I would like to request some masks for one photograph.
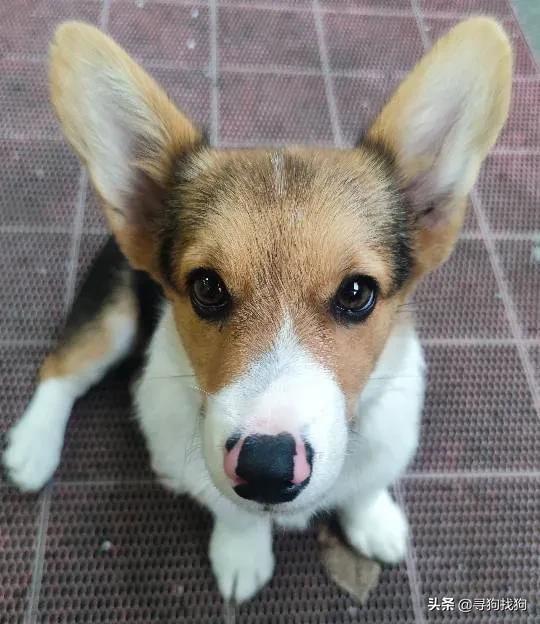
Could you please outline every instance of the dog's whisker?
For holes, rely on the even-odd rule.
[[[159,376],[145,377],[145,380],[163,380],[172,379],[193,378],[197,376],[194,374],[180,374],[178,375],[171,375]]]

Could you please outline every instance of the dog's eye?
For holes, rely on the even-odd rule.
[[[203,318],[210,320],[222,320],[228,311],[231,303],[231,298],[222,280],[216,272],[208,269],[198,269],[191,274],[189,278],[189,285],[190,295],[193,307],[197,314]]]
[[[349,322],[359,322],[367,318],[374,308],[376,303],[377,295],[377,284],[374,279],[368,276],[360,275],[353,275],[344,279],[340,285],[336,293],[332,302],[332,311],[338,320]]]

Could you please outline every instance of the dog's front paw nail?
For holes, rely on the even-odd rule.
[[[213,571],[221,593],[225,600],[240,603],[252,598],[272,577],[274,569],[274,559],[271,546],[271,536],[264,534],[258,541],[251,536],[233,535],[226,531],[222,531],[217,525],[212,535],[209,553]]]
[[[349,517],[344,524],[345,532],[352,546],[368,557],[390,564],[396,564],[405,559],[407,548],[408,525],[404,514],[395,502],[385,492],[372,507],[355,517]]]
[[[15,425],[8,434],[8,445],[3,456],[3,462],[10,480],[21,490],[27,492],[38,491],[51,478],[57,467],[60,459],[62,442],[62,435],[57,435],[57,430],[38,427],[32,421],[23,419]]]

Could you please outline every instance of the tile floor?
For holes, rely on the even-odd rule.
[[[114,36],[164,84],[176,101],[205,127],[215,145],[241,146],[294,141],[322,145],[351,145],[395,85],[433,39],[465,15],[484,11],[497,15],[511,32],[516,52],[514,96],[509,124],[486,164],[472,198],[471,215],[453,258],[418,294],[416,308],[431,368],[421,447],[410,471],[397,486],[397,496],[407,509],[413,529],[407,564],[386,570],[366,606],[359,608],[327,580],[318,559],[313,533],[277,535],[277,573],[271,584],[251,603],[234,611],[223,609],[205,558],[210,518],[188,500],[173,497],[153,484],[142,439],[131,417],[127,391],[117,380],[97,388],[78,404],[69,427],[62,465],[54,482],[39,496],[22,496],[0,481],[0,623],[166,623],[235,622],[243,624],[379,622],[386,624],[446,622],[504,622],[510,624],[540,621],[540,264],[540,217],[539,68],[507,0],[192,0],[21,0],[0,5],[0,431],[3,435],[29,399],[38,362],[54,340],[81,276],[104,239],[104,226],[85,176],[64,143],[47,100],[45,57],[47,44],[57,23],[74,18],[97,24]],[[480,610],[481,601],[468,612],[429,610],[429,598],[475,599],[525,598],[528,611]]]

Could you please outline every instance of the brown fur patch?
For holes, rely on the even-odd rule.
[[[39,373],[39,380],[43,381],[50,378],[66,377],[83,373],[90,367],[98,365],[108,354],[113,347],[114,341],[113,329],[111,325],[112,318],[119,316],[130,318],[135,322],[138,314],[135,297],[130,288],[123,288],[116,293],[110,303],[104,305],[102,310],[96,318],[78,328],[76,332],[70,335],[68,339],[60,344],[57,349],[48,355],[44,361]]]

